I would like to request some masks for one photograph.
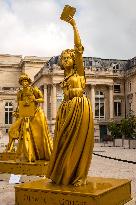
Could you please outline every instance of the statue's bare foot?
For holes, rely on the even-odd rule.
[[[87,180],[85,179],[81,179],[72,184],[76,187],[81,186],[82,186],[87,184]]]

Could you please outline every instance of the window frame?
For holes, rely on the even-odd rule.
[[[121,100],[114,100],[114,116],[117,117],[121,117],[122,115],[122,104]],[[117,103],[116,108],[116,113],[115,110],[115,103]],[[120,105],[120,114],[119,111],[119,103]],[[117,116],[116,114],[117,112]]]
[[[12,117],[13,107],[13,103],[11,102],[5,102],[4,110],[5,112],[5,125],[11,125],[12,123]]]
[[[105,105],[104,93],[100,90],[96,90],[95,95],[95,119],[100,119],[98,120],[102,119],[105,119]],[[103,110],[104,108],[103,113],[104,113],[102,116],[101,113],[101,106],[103,103]],[[96,110],[97,112],[96,107],[96,102],[98,105],[98,115],[96,115]]]
[[[114,93],[121,93],[121,84],[114,84]],[[119,86],[119,91],[117,88],[115,91],[115,86]]]

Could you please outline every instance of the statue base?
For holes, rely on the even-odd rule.
[[[38,160],[34,162],[31,162],[21,161],[17,159],[15,153],[0,153],[0,172],[3,173],[17,174],[26,175],[44,176],[46,175],[47,168],[48,164],[48,161],[42,160]]]
[[[104,178],[88,177],[88,184],[80,187],[75,187],[71,185],[67,186],[61,185],[57,185],[53,183],[46,179],[39,180],[34,182],[31,182],[15,186],[15,204],[18,205],[123,205],[129,201],[131,200],[131,181],[130,181],[126,179],[116,179]]]
[[[16,157],[16,153],[14,152],[2,152],[4,153],[0,153],[0,161],[14,160]]]

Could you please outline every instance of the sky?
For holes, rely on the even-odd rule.
[[[88,57],[92,56],[96,57],[107,58],[129,59],[136,56],[136,0],[64,0],[0,0],[0,54],[5,54],[29,56],[50,57],[58,55],[64,50],[68,48],[73,48],[74,43],[73,40],[73,31],[71,25],[61,20],[60,17],[62,11],[65,5],[70,5],[76,8],[75,18],[83,45],[85,50],[83,55]]]

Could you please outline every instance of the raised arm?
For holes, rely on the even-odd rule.
[[[77,71],[80,76],[84,76],[84,72],[83,59],[82,55],[83,53],[84,48],[83,48],[79,34],[76,24],[75,20],[72,18],[70,17],[66,20],[68,20],[67,22],[72,25],[74,33],[74,41],[75,57],[75,64]]]
[[[82,45],[81,42],[80,38],[76,24],[76,23],[73,17],[76,11],[76,9],[75,8],[68,5],[65,5],[65,6],[60,17],[60,19],[65,21],[72,25],[74,33],[74,41],[75,57],[75,63],[76,69],[78,73],[80,76],[84,76],[84,71],[83,60],[82,53],[83,55],[83,50],[84,50]]]

